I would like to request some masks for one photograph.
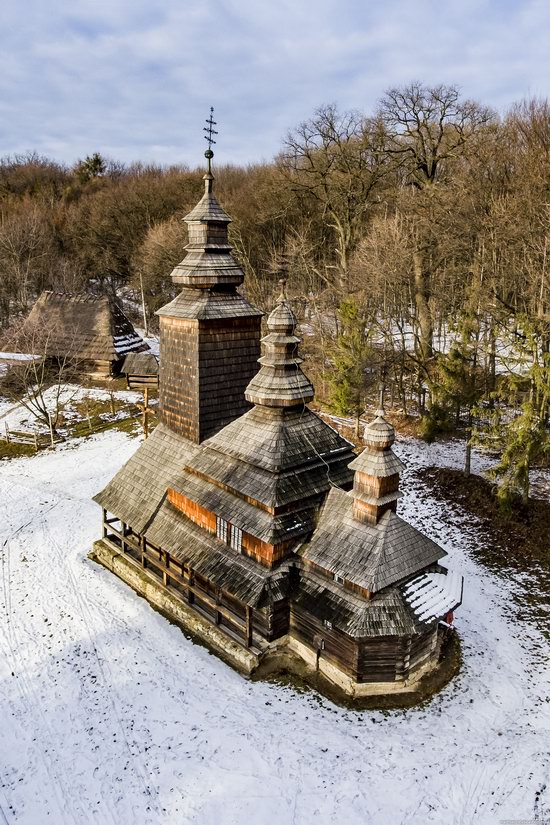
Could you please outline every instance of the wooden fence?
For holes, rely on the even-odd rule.
[[[10,429],[7,423],[5,425],[5,433],[1,438],[8,443],[14,443],[33,446],[36,452],[41,448],[49,446],[51,442],[49,434],[39,433],[35,431],[13,430]]]
[[[218,587],[216,593],[208,593],[199,584],[197,575],[191,566],[187,563],[174,559],[168,552],[154,546],[143,537],[132,533],[126,524],[122,522],[120,531],[113,525],[120,520],[116,518],[109,518],[103,510],[103,539],[143,568],[147,568],[164,586],[173,591],[180,591],[177,595],[184,598],[188,605],[201,613],[216,625],[225,624],[225,630],[232,631],[231,635],[248,649],[254,646],[253,631],[253,609],[247,605],[240,605],[244,615],[237,615],[225,592]]]

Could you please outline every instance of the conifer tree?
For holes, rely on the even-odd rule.
[[[371,325],[365,306],[355,297],[350,297],[342,302],[339,308],[338,315],[340,326],[332,354],[333,368],[330,381],[330,400],[332,408],[340,415],[353,415],[356,422],[356,434],[359,434],[360,416],[364,409],[366,392],[370,382],[369,373],[374,361],[374,353],[371,343]]]
[[[484,394],[486,383],[480,364],[480,347],[482,320],[481,303],[481,281],[476,270],[466,293],[464,304],[455,326],[450,328],[450,332],[455,336],[448,353],[443,353],[438,357],[439,375],[439,383],[432,407],[429,412],[426,427],[435,430],[451,427],[451,419],[454,414],[454,427],[458,429],[462,412],[466,413],[466,441],[464,473],[468,478],[471,470],[472,429],[475,409],[480,402]]]
[[[541,345],[548,333],[549,321],[544,319],[531,320],[526,316],[518,316],[516,329],[508,336],[513,339],[516,369],[501,377],[498,387],[492,395],[495,402],[483,427],[478,428],[475,434],[476,442],[483,444],[491,443],[499,448],[500,460],[489,474],[498,482],[497,499],[505,509],[509,509],[518,493],[525,505],[528,501],[530,488],[529,472],[536,461],[550,454],[549,410],[550,406],[550,353]]]

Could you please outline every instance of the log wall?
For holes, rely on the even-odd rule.
[[[290,609],[290,631],[297,639],[311,648],[356,681],[362,683],[392,682],[405,680],[436,654],[437,625],[429,629],[425,634],[412,636],[384,636],[355,640],[335,628],[329,627],[316,617],[291,602]]]

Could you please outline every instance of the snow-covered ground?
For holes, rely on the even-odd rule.
[[[138,440],[112,431],[27,458],[0,462],[0,544],[2,551],[0,658],[1,767],[0,822],[21,825],[146,825],[243,825],[291,825],[430,823],[453,825],[496,823],[502,820],[550,821],[549,757],[550,729],[548,642],[538,625],[519,618],[518,595],[529,590],[531,580],[488,571],[476,562],[475,546],[487,540],[481,528],[465,518],[459,507],[445,509],[409,476],[399,512],[449,550],[448,566],[465,573],[464,604],[455,617],[463,643],[464,665],[460,675],[425,707],[397,712],[356,712],[339,708],[311,693],[295,693],[290,687],[248,682],[204,649],[193,644],[120,581],[86,558],[92,542],[100,534],[100,511],[89,499],[136,449]],[[430,449],[408,438],[396,446],[411,468],[424,464],[460,461],[456,444]]]
[[[46,426],[38,420],[32,412],[19,403],[13,403],[0,396],[0,426],[7,424],[10,429],[25,428],[31,431],[47,430]],[[77,402],[85,398],[107,401],[112,397],[110,392],[102,388],[88,387],[72,383],[67,383],[62,387],[59,400],[61,406]],[[124,402],[124,406],[138,403],[143,401],[143,394],[137,391],[119,390],[112,393],[116,401]],[[49,411],[53,414],[55,410],[55,397],[58,389],[54,386],[44,391],[44,398]]]

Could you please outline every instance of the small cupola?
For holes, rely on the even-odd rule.
[[[385,412],[382,408],[376,411],[374,420],[366,425],[364,433],[365,446],[363,452],[348,466],[354,470],[353,499],[353,518],[365,523],[377,524],[384,513],[389,510],[396,511],[397,501],[402,495],[399,491],[399,477],[403,464],[392,451],[392,446],[395,440],[395,430],[385,417]]]
[[[267,319],[268,334],[261,340],[262,356],[258,361],[261,366],[259,371],[249,384],[245,392],[246,400],[256,405],[272,407],[293,407],[307,404],[314,398],[314,390],[312,384],[302,371],[300,365],[303,360],[298,355],[298,345],[301,339],[295,335],[297,320],[288,302],[285,291],[286,281],[280,280],[281,292],[275,308]]]

